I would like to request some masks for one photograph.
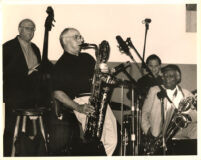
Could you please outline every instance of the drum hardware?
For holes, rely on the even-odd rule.
[[[117,82],[116,88],[121,88],[122,86],[126,89],[130,89],[132,86],[132,82],[128,80],[121,81],[119,80],[118,84]]]
[[[123,107],[124,93],[124,86],[121,86],[121,147],[120,154],[121,156],[125,155],[124,149],[123,146]]]
[[[127,155],[128,153],[128,151],[130,155],[138,155],[139,151],[139,146],[138,146],[140,141],[139,140],[140,135],[139,134],[140,127],[139,124],[139,106],[136,106],[135,108],[134,99],[134,89],[136,85],[137,82],[132,77],[126,70],[122,70],[122,72],[126,75],[129,80],[119,80],[119,85],[116,87],[121,87],[121,151],[120,155]],[[126,138],[128,134],[128,132],[125,127],[124,128],[125,123],[123,123],[124,112],[126,108],[129,108],[131,112],[131,125],[129,129],[131,133],[130,136],[131,137]],[[127,105],[124,105],[124,96],[123,98],[125,88],[129,88],[128,89],[132,88],[132,94],[131,107],[124,107]],[[131,142],[131,146],[129,147],[128,148],[129,141]],[[136,112],[138,117],[135,118],[135,112]],[[135,120],[136,122],[136,130],[135,127]],[[127,138],[128,142],[124,140],[126,140]],[[130,150],[130,153],[129,151],[126,150]]]
[[[121,103],[111,101],[110,104],[111,109],[114,110],[119,110],[120,112],[121,108]],[[127,105],[123,104],[123,110],[128,110],[131,108]]]
[[[135,128],[134,130],[135,124],[134,126],[135,120],[134,116],[135,112],[134,114],[135,109],[134,102],[134,90],[132,87],[132,91],[131,106],[131,116],[132,114],[131,118],[132,122],[131,125],[132,123],[131,129],[132,131],[131,136],[132,150],[132,155],[138,154],[137,147],[138,146],[135,146],[136,137],[135,132]]]
[[[141,113],[139,109],[139,105],[138,103],[134,104],[134,87],[132,87],[132,94],[131,107],[124,105],[124,91],[125,85],[121,85],[121,107],[117,108],[120,109],[121,109],[121,147],[120,154],[121,156],[132,155],[138,155],[139,153],[140,137],[140,117]],[[131,116],[130,114],[129,117],[125,117],[124,112],[128,108],[129,108],[131,112]],[[111,102],[111,104],[115,104],[115,102]],[[136,80],[131,79],[134,81]]]
[[[129,124],[129,120],[125,121],[124,116],[125,118],[124,113],[125,110],[123,109],[125,108],[124,101],[124,85],[122,85],[121,88],[121,147],[120,154],[121,156],[125,156],[129,154],[130,155],[135,155],[134,151],[135,141],[134,125],[133,120],[134,122],[134,118],[132,118],[132,122],[130,127],[128,124]],[[130,142],[132,142],[131,145],[133,146],[130,146]],[[133,117],[132,115],[131,117]]]

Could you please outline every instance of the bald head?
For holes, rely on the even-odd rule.
[[[35,29],[35,23],[30,19],[25,19],[21,20],[18,26],[18,28],[24,25],[24,23],[32,23],[32,24],[34,27]]]
[[[32,20],[28,19],[24,19],[19,23],[18,28],[20,38],[28,42],[30,42],[32,39],[34,35],[35,28],[35,24]]]

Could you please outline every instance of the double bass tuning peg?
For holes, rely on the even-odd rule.
[[[56,21],[53,16],[51,22],[57,22]],[[52,23],[52,27],[56,26]]]

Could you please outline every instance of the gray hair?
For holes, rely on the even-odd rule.
[[[59,38],[60,42],[61,45],[64,50],[63,36],[65,34],[69,31],[72,30],[77,30],[74,28],[65,28],[61,33]]]

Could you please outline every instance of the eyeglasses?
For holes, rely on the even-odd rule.
[[[24,28],[29,31],[35,31],[36,30],[35,27],[29,27],[21,26],[19,27]]]
[[[64,38],[69,38],[67,37],[72,38],[77,41],[84,40],[84,38],[80,35],[75,35],[73,36],[64,36]]]

